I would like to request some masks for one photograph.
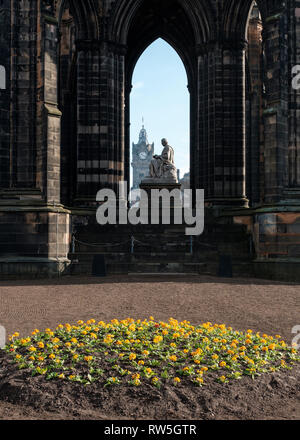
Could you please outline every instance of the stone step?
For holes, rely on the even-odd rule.
[[[130,263],[110,263],[106,264],[107,274],[132,274],[134,273],[145,274],[149,273],[154,274],[196,274],[211,275],[215,276],[218,275],[219,264],[217,262],[195,263],[173,263],[175,262],[161,263],[148,262],[138,263]],[[254,271],[252,263],[248,262],[233,263],[233,276],[244,276],[248,277],[254,276]],[[69,268],[69,273],[73,275],[79,275],[83,274],[88,275],[92,275],[92,266],[88,263],[73,263]]]
[[[210,273],[207,263],[186,263],[170,262],[166,263],[152,262],[135,262],[131,263],[126,262],[122,263],[106,263],[106,269],[108,274],[117,274],[140,273],[194,273],[198,274],[201,273],[206,274]],[[91,274],[92,270],[91,264],[78,262],[80,263],[72,263],[69,269],[71,274]],[[216,263],[214,267],[217,267]]]

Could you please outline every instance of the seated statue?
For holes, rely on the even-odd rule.
[[[162,139],[162,144],[164,148],[161,155],[154,155],[152,160],[150,164],[150,176],[151,178],[168,180],[177,183],[177,170],[174,164],[174,151],[172,147],[168,143],[167,139]]]

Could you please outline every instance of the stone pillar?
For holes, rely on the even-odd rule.
[[[4,0],[0,6],[0,188],[8,188],[10,184],[10,77],[11,73],[10,64],[10,53],[11,47],[10,31],[11,27],[10,23],[11,17],[10,4],[10,0]]]
[[[232,42],[227,44],[223,43],[208,45],[204,48],[200,47],[200,53],[198,59],[198,104],[197,165],[198,169],[195,174],[196,187],[205,189],[207,204],[226,206],[247,206],[248,202],[246,198],[245,189],[245,45]]]
[[[10,159],[11,187],[21,189],[36,189],[36,183],[36,119],[37,73],[37,54],[36,50],[37,44],[37,36],[40,31],[38,28],[38,17],[37,2],[30,0],[12,0],[13,7],[11,25],[12,23],[12,38],[11,67],[13,72],[12,76],[11,93],[12,106],[11,125],[11,155]]]
[[[124,108],[125,104],[124,81],[124,54],[123,49],[111,43],[95,41],[77,41],[77,48],[78,53],[77,102],[77,189],[75,201],[76,205],[94,204],[96,200],[96,194],[102,188],[110,188],[118,191],[118,182],[124,179]]]
[[[265,203],[270,204],[277,203],[282,197],[284,188],[288,186],[288,81],[288,57],[287,18],[285,14],[278,13],[266,18],[263,31],[263,41],[265,57],[265,67],[266,75],[265,79],[266,91],[266,108],[264,112],[265,138]]]
[[[293,82],[295,76],[300,73],[300,68],[295,66],[300,66],[300,7],[295,8],[295,2],[291,2],[291,7],[288,13],[288,26],[289,56],[289,71],[292,77],[290,82],[289,93],[289,189],[292,190],[293,196],[300,199],[300,126],[299,122],[300,118],[300,97],[299,80],[296,85]]]
[[[249,20],[248,37],[248,44],[247,59],[248,73],[247,77],[248,81],[248,95],[246,101],[248,105],[247,114],[247,133],[246,156],[246,165],[247,171],[246,175],[247,195],[251,202],[251,206],[254,207],[262,201],[263,195],[263,156],[264,152],[263,147],[263,119],[262,114],[263,110],[262,53],[262,23],[257,10],[255,15]]]
[[[60,203],[60,149],[61,113],[58,107],[58,69],[57,65],[58,43],[58,24],[56,20],[51,17],[44,15],[38,24],[41,29],[42,41],[38,41],[37,48],[37,53],[38,57],[37,64],[38,75],[37,108],[37,160],[37,185],[42,191],[44,200],[48,203]]]
[[[0,273],[2,277],[14,276],[18,278],[25,276],[56,276],[64,272],[70,262],[67,257],[70,245],[70,211],[65,210],[60,204],[60,112],[57,107],[57,21],[49,10],[45,10],[44,6],[54,6],[40,0],[12,0],[12,4],[11,91],[11,140],[9,173],[10,177],[9,187],[0,191]]]

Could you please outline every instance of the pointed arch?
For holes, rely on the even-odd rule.
[[[98,0],[60,0],[57,5],[57,17],[60,24],[62,16],[66,3],[68,2],[70,6],[70,9],[76,23],[77,35],[77,39],[88,40],[98,40],[100,37],[100,25],[99,21],[100,15],[100,6]]]
[[[225,0],[223,15],[223,32],[225,40],[230,41],[235,41],[246,40],[247,25],[254,1],[255,0]],[[259,9],[261,14],[263,23],[264,23],[268,15],[268,1],[256,0]]]
[[[196,0],[182,0],[162,2],[157,0],[153,0],[150,4],[159,6],[161,10],[170,11],[174,10],[174,5],[180,6],[184,10],[195,37],[195,43],[199,44],[213,39],[215,30],[216,15],[210,1],[204,0],[200,2]],[[127,43],[128,34],[133,21],[138,12],[143,6],[144,0],[121,0],[116,2],[112,10],[108,32],[108,39],[123,44]]]

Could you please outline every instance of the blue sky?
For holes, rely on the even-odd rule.
[[[162,39],[158,39],[146,49],[138,61],[134,72],[132,82],[133,88],[131,94],[131,144],[138,141],[138,135],[142,125],[142,117],[144,117],[144,124],[148,134],[149,143],[155,142],[155,153],[160,154],[162,150],[161,139],[165,136],[175,151],[175,164],[181,171],[181,178],[184,173],[189,171],[189,93],[187,87],[187,77],[184,65],[174,49]]]

